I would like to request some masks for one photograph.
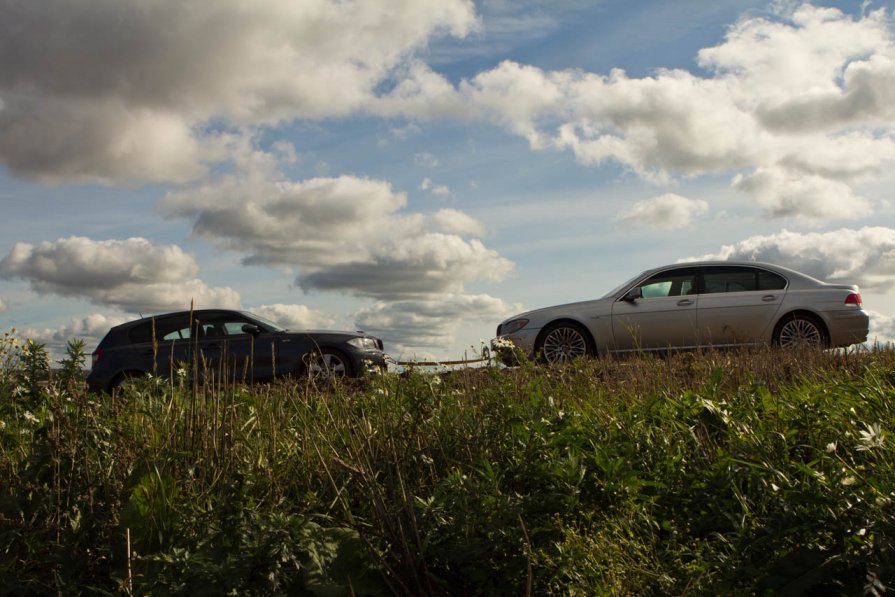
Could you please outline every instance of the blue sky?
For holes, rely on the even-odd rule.
[[[238,0],[142,3],[136,0],[24,3],[0,0],[0,208],[0,326],[58,347],[75,335],[94,345],[110,325],[138,316],[195,306],[244,307],[296,328],[362,328],[382,336],[395,356],[453,358],[489,339],[498,321],[520,310],[594,297],[645,268],[696,257],[770,260],[825,279],[860,284],[876,340],[895,339],[895,213],[890,190],[895,187],[895,28],[892,2],[530,1],[399,0],[375,2],[260,0],[247,9]]]

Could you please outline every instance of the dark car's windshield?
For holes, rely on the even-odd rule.
[[[266,318],[260,316],[256,314],[247,312],[243,312],[243,314],[255,321],[268,331],[271,332],[279,332],[286,331],[286,329],[278,324]]]

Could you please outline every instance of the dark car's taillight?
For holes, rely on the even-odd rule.
[[[850,305],[848,304],[855,305],[862,305],[862,301],[860,293],[852,293],[847,296],[845,300],[845,304]]]
[[[104,352],[102,348],[97,348],[92,354],[92,368],[95,368],[102,358]]]

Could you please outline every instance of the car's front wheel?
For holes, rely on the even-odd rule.
[[[305,356],[305,371],[307,376],[317,380],[343,378],[353,376],[353,370],[350,361],[340,352],[333,349],[324,348],[313,352]]]
[[[783,320],[779,325],[774,336],[774,342],[777,346],[785,348],[802,347],[825,347],[828,343],[826,332],[824,328],[815,318],[805,315],[793,315]]]
[[[579,325],[567,322],[559,322],[550,325],[545,328],[536,347],[536,353],[543,362],[550,364],[567,363],[577,358],[589,355],[593,352],[587,332]]]

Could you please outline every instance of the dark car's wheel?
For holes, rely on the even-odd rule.
[[[349,377],[353,377],[353,370],[350,361],[340,352],[336,350],[327,348],[322,348],[306,355],[304,359],[304,367],[306,375],[313,379],[331,379]]]
[[[122,392],[127,390],[128,387],[132,385],[134,381],[145,376],[144,373],[137,371],[129,371],[118,374],[110,384],[108,392],[112,396],[117,396]]]
[[[547,326],[543,331],[535,348],[535,352],[544,363],[553,364],[570,362],[576,358],[593,354],[590,340],[586,331],[579,325],[567,322],[558,322]]]
[[[795,314],[783,319],[778,325],[774,335],[774,344],[782,348],[805,347],[826,347],[829,342],[825,328],[816,318],[806,315]]]

